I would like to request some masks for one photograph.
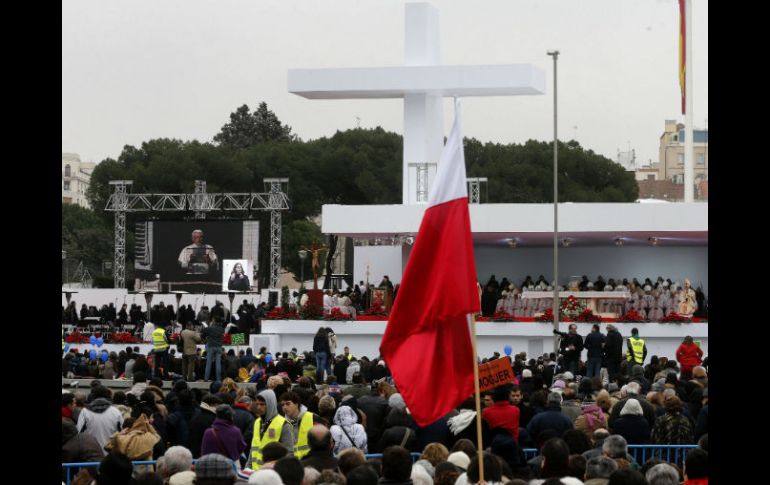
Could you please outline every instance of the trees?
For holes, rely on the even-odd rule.
[[[206,180],[208,192],[263,192],[262,179],[268,177],[289,177],[290,211],[283,213],[283,265],[298,275],[300,268],[297,252],[302,245],[324,240],[319,227],[309,220],[319,215],[323,204],[399,204],[402,198],[402,137],[379,127],[372,129],[353,129],[315,140],[300,141],[263,102],[252,114],[246,104],[237,108],[212,143],[166,139],[149,140],[137,147],[126,145],[117,160],[107,159],[95,166],[87,196],[96,212],[83,218],[82,224],[98,229],[99,241],[88,239],[86,234],[65,234],[64,224],[62,242],[87,252],[91,244],[101,256],[112,244],[112,214],[102,211],[111,192],[108,181],[119,179],[134,180],[133,193],[190,193],[196,179]],[[475,139],[465,139],[465,154],[468,176],[489,177],[488,203],[547,203],[553,200],[552,143],[532,140],[519,144],[483,143]],[[634,176],[609,159],[570,141],[559,146],[559,200],[566,202],[630,202],[636,199],[638,191]],[[269,244],[261,243],[259,267],[265,275],[269,266]],[[267,213],[256,214],[266,232],[270,225]],[[127,239],[132,240],[134,218],[129,215],[127,222]],[[184,218],[192,214],[170,213],[160,217]],[[132,267],[133,251],[127,251],[127,270]]]
[[[250,113],[248,105],[243,105],[230,114],[230,122],[225,124],[218,134],[214,136],[214,141],[220,145],[236,149],[242,149],[268,142],[288,142],[296,140],[296,136],[291,133],[291,127],[282,124],[276,115],[268,109],[266,102],[261,102],[254,113]]]

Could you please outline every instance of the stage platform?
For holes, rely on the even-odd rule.
[[[320,326],[332,328],[337,336],[337,353],[341,353],[346,345],[356,357],[366,356],[371,359],[379,355],[379,345],[387,325],[387,321],[267,320],[262,320],[262,334],[250,335],[248,345],[225,346],[225,352],[231,348],[236,352],[251,347],[255,355],[263,345],[272,353],[288,351],[295,347],[300,352],[311,351],[314,336]],[[526,351],[530,357],[553,351],[552,322],[477,322],[477,330],[479,355],[483,357],[491,356],[495,352],[503,353],[504,346],[510,345],[515,353]],[[631,336],[631,328],[638,328],[641,336],[646,342],[649,357],[655,355],[673,358],[676,350],[685,336],[689,335],[699,342],[704,352],[708,356],[708,323],[638,323],[614,323],[624,338]],[[103,344],[101,348],[88,343],[72,343],[69,348],[88,351],[92,349],[119,352],[129,346],[139,346],[141,353],[146,354],[153,348],[151,343],[125,344]],[[584,337],[590,332],[592,323],[578,323],[578,333]],[[561,331],[567,332],[568,323],[561,323]],[[606,323],[601,323],[601,331],[606,334]]]
[[[312,349],[314,335],[320,326],[332,328],[337,336],[337,353],[342,353],[345,346],[349,347],[352,354],[357,357],[366,356],[370,359],[379,355],[379,345],[385,330],[387,321],[342,321],[262,320],[262,335],[252,335],[250,343],[256,353],[259,346],[266,345],[270,351],[296,349],[300,352]],[[483,357],[491,356],[495,351],[504,354],[503,348],[509,344],[515,353],[526,351],[529,357],[540,355],[553,349],[553,324],[536,322],[478,322],[477,326],[478,354]],[[645,339],[648,351],[647,364],[651,355],[674,358],[676,350],[685,336],[690,335],[696,341],[700,341],[704,354],[708,356],[708,323],[614,323],[624,338],[630,337],[632,328],[639,328],[640,336]],[[591,323],[578,323],[578,333],[584,337],[591,331]],[[562,323],[559,328],[566,333],[568,323]],[[606,334],[606,323],[601,323],[601,331]],[[451,353],[453,349],[446,349],[447,353]]]

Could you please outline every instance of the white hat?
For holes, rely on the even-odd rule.
[[[522,378],[531,378],[532,376],[532,371],[528,369],[524,369],[522,372]]]
[[[460,451],[451,453],[448,457],[447,461],[464,470],[468,470],[467,469],[471,461],[471,460],[466,453]]]
[[[571,381],[574,380],[574,376],[571,372],[567,371],[562,374],[562,379]]]
[[[650,285],[645,285],[644,287],[644,291],[647,292],[651,292],[652,288]]]

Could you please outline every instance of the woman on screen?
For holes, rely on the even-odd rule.
[[[245,273],[241,263],[235,263],[228,281],[228,290],[241,291],[250,291],[250,283],[248,277]]]

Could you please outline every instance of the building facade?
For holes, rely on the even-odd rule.
[[[635,170],[635,177],[639,186],[639,199],[654,198],[672,201],[683,201],[684,187],[684,125],[672,120],[666,120],[664,131],[660,138],[659,151],[659,162],[640,167]],[[694,195],[696,200],[708,200],[708,130],[694,130]]]
[[[91,208],[86,198],[86,193],[90,183],[90,178],[95,166],[94,162],[82,162],[78,154],[70,153],[62,153],[62,204],[76,204],[87,208]]]
[[[658,180],[670,180],[681,185],[684,181],[684,141],[685,133],[683,124],[678,124],[673,120],[665,120],[665,129],[660,138],[658,169]],[[708,130],[694,130],[694,175],[696,187],[704,180],[708,180]]]

